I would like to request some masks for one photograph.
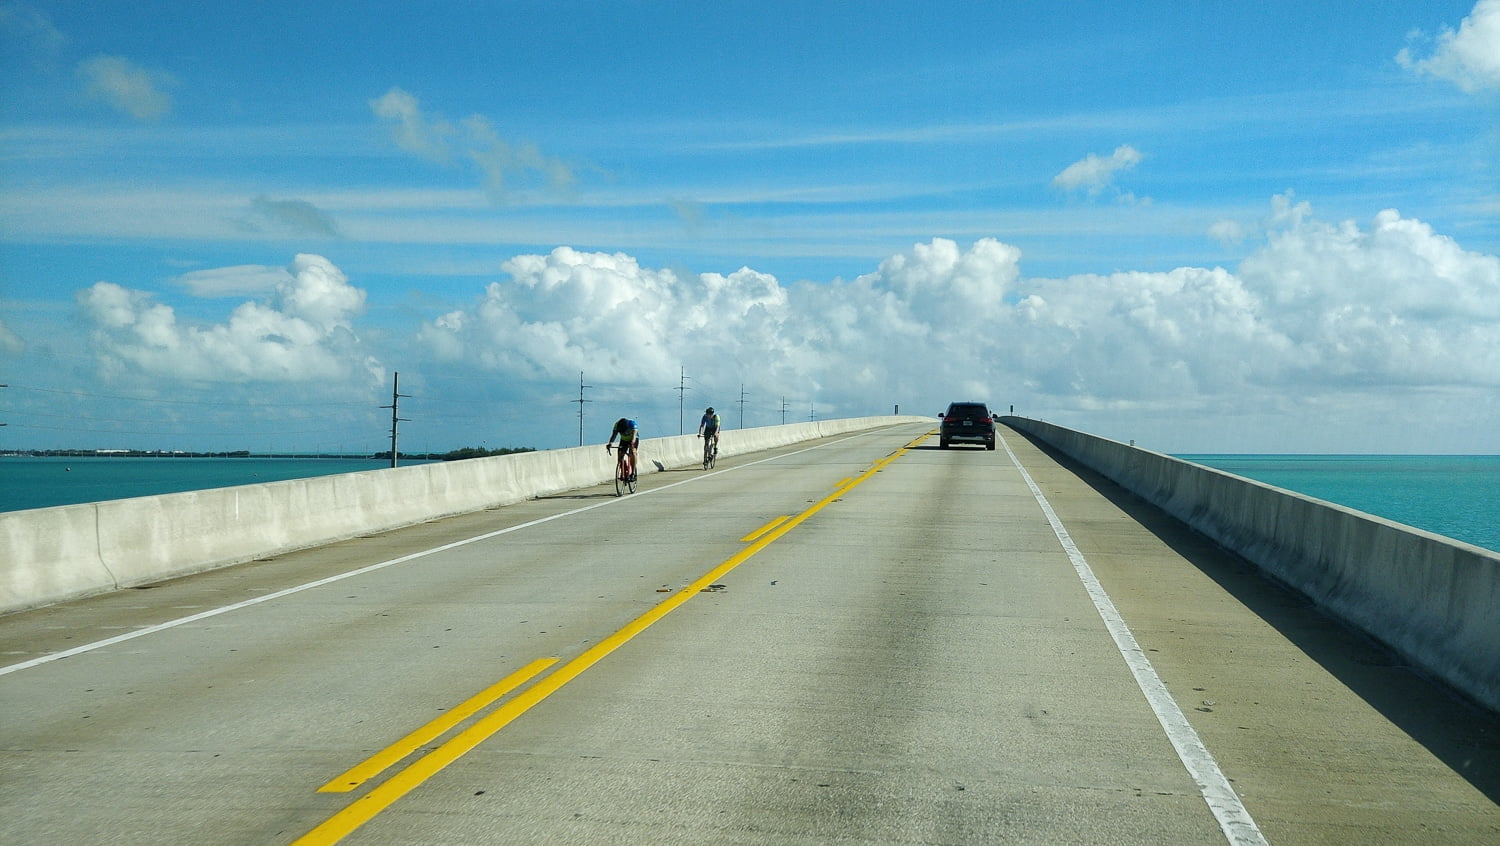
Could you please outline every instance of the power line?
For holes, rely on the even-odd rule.
[[[686,385],[685,367],[680,367],[680,384],[676,389],[679,393],[679,435],[684,434],[684,411],[685,391],[688,389]]]
[[[381,408],[391,408],[391,422],[390,438],[391,448],[391,467],[396,468],[398,460],[398,423],[403,421],[410,422],[405,418],[399,418],[398,413],[399,398],[411,395],[403,395],[399,393],[399,372],[393,372],[393,383],[392,404],[388,406],[381,406]]]
[[[584,390],[594,386],[584,384],[584,373],[580,370],[579,379],[579,398],[575,401],[579,406],[578,412],[579,424],[579,446],[584,445],[584,407],[586,402],[593,402],[584,398]]]

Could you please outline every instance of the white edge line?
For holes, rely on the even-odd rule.
[[[1198,785],[1202,796],[1210,808],[1227,840],[1237,846],[1268,843],[1226,777],[1156,672],[1108,595],[1040,489],[1001,435],[1000,441],[1043,511],[1140,688],[1185,767]]]
[[[220,615],[278,599],[417,559],[606,506],[629,501],[636,496],[644,496],[705,478],[797,455],[809,451],[838,444],[870,433],[861,432],[839,440],[800,449],[717,471],[701,474],[628,497],[619,497],[425,550],[412,553],[368,566],[225,606],[153,625],[106,639],[51,653],[0,668],[0,676],[6,675]]]

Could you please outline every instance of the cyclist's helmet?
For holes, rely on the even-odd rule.
[[[708,407],[705,412],[707,414],[712,415],[714,412],[714,408],[712,407]]]
[[[629,425],[630,421],[623,417],[618,419],[615,425],[616,430],[624,430]]]

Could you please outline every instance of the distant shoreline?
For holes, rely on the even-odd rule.
[[[56,449],[52,450],[9,450],[0,452],[0,457],[22,457],[43,458],[54,457],[77,458],[253,458],[296,459],[304,458],[361,459],[389,459],[389,453],[302,453],[289,452],[256,453],[245,450],[221,452],[199,452],[164,450],[82,449]],[[402,459],[409,456],[405,453],[401,453]]]
[[[12,457],[39,458],[118,458],[221,459],[279,459],[390,460],[390,451],[367,453],[318,453],[274,452],[258,453],[245,450],[202,452],[168,450],[102,449],[51,449],[47,450],[0,450],[0,458]],[[444,453],[398,453],[398,460],[425,461],[439,461],[498,456],[535,451],[535,448],[519,447],[488,449],[480,447],[464,447]]]

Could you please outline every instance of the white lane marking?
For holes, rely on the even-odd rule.
[[[873,433],[862,432],[839,440],[809,447],[689,478],[626,497],[615,497],[608,500],[414,553],[236,603],[146,627],[113,637],[42,656],[0,668],[1,676],[114,645],[177,627],[278,599],[442,552],[603,507],[620,503],[702,479],[797,455],[852,440]]]
[[[1003,437],[997,434],[1008,455],[1038,502],[1144,695],[1184,765],[1199,787],[1200,793],[1212,811],[1229,843],[1239,846],[1264,846],[1267,842],[1219,766],[1161,680],[1111,600],[1044,495]]]

